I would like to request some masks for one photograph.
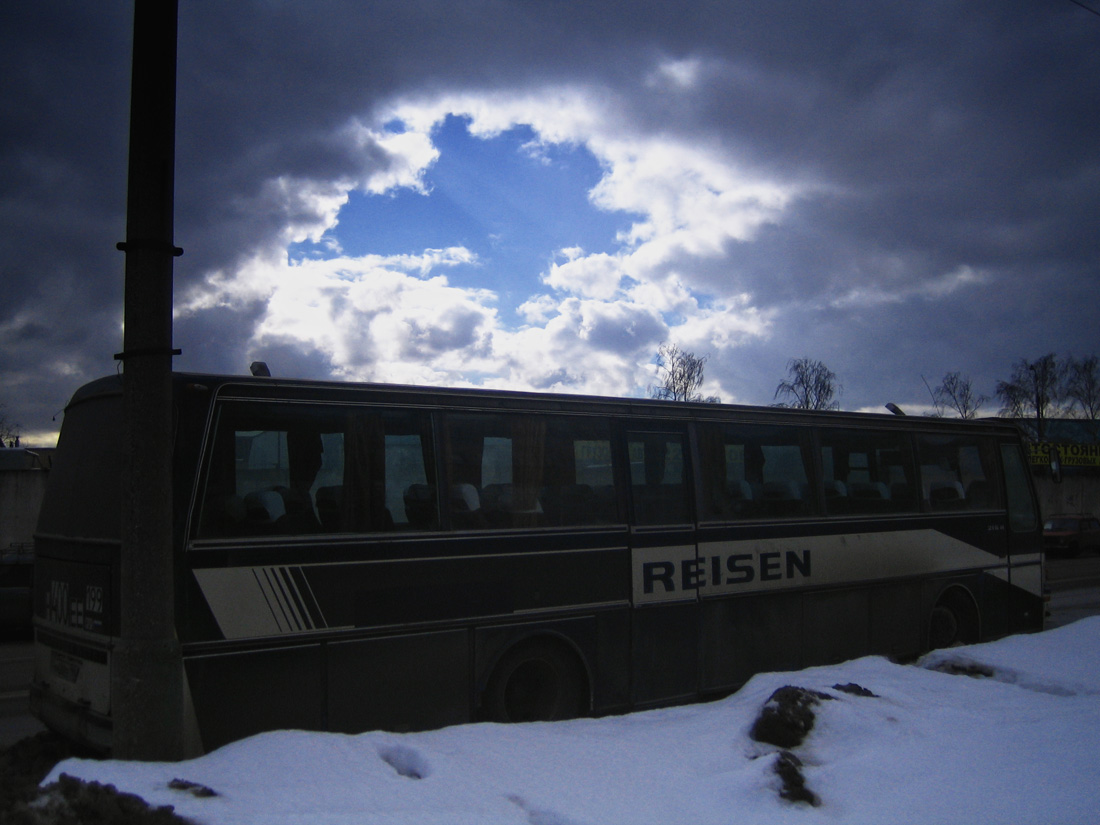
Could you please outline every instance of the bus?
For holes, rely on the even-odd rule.
[[[199,753],[262,731],[289,728],[341,732],[422,730],[479,720],[530,721],[612,714],[728,695],[756,672],[795,669],[875,654],[906,661],[930,649],[1043,628],[1041,522],[1020,438],[1013,424],[697,403],[176,373],[174,387],[173,532],[175,621],[182,657],[189,750]],[[112,744],[111,666],[119,635],[121,379],[116,375],[83,386],[68,404],[36,535],[34,714],[51,729],[107,752]]]

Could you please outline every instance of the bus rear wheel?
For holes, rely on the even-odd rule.
[[[980,641],[980,626],[978,608],[968,593],[956,587],[947,591],[940,597],[930,615],[928,627],[928,648],[932,650],[959,645],[971,644]]]
[[[513,649],[502,658],[495,669],[484,694],[484,708],[486,717],[491,721],[504,722],[555,721],[577,717],[583,714],[586,706],[586,683],[581,666],[575,655],[563,645],[549,640],[539,640]]]

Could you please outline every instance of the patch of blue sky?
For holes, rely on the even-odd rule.
[[[587,195],[604,174],[598,161],[584,146],[537,143],[535,131],[521,126],[487,139],[470,136],[465,118],[449,116],[431,136],[441,155],[424,176],[426,195],[407,189],[381,195],[352,192],[327,243],[296,243],[287,250],[291,260],[332,256],[331,241],[336,241],[345,256],[418,254],[424,250],[463,246],[477,255],[476,264],[449,267],[443,272],[454,286],[491,289],[499,294],[498,307],[505,321],[519,304],[548,289],[540,280],[560,250],[579,246],[587,254],[616,251],[618,234],[628,228],[636,216],[596,209]]]

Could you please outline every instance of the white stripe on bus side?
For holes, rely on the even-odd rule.
[[[195,568],[194,574],[223,635],[228,639],[258,637],[317,629],[310,615],[304,615],[295,602],[291,591],[298,592],[289,570],[283,567]]]
[[[297,591],[286,568],[276,567],[256,568],[257,579],[266,596],[282,632],[298,632],[314,629],[308,616],[299,609],[300,597],[296,599]]]
[[[1011,584],[1016,587],[1036,596],[1042,597],[1044,588],[1041,564],[1036,563],[1031,565],[1011,567]]]
[[[688,547],[637,548],[632,552],[634,604],[688,600],[697,597],[785,589],[793,587],[872,582],[878,580],[922,576],[958,570],[1006,568],[1007,560],[932,529],[702,543],[696,557]]]

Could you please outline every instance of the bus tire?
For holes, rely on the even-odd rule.
[[[971,644],[980,641],[980,619],[977,606],[972,597],[967,591],[959,587],[950,588],[941,595],[930,613],[928,625],[928,648],[932,650],[959,645]]]
[[[587,686],[582,666],[574,652],[561,643],[548,639],[540,639],[518,645],[503,656],[494,670],[483,696],[483,707],[487,720],[499,722],[555,721],[574,718],[584,713],[587,703]]]

